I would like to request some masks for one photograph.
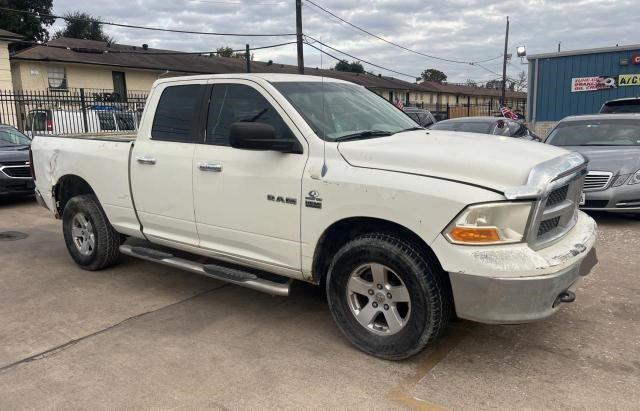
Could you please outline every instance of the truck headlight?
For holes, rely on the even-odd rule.
[[[639,184],[640,182],[640,170],[637,170],[632,176],[628,184],[632,185],[633,184]]]
[[[532,206],[532,202],[501,202],[472,205],[467,207],[455,218],[443,232],[445,236],[451,243],[471,245],[489,245],[515,243],[523,241]]]

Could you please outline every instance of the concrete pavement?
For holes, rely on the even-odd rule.
[[[0,403],[2,409],[33,408],[43,409],[196,408],[233,409],[247,408],[452,409],[524,408],[528,409],[581,408],[634,409],[640,407],[640,259],[640,220],[617,216],[595,215],[599,223],[599,267],[578,286],[577,300],[546,321],[518,326],[492,326],[463,322],[452,324],[442,341],[407,362],[388,362],[366,356],[349,345],[334,325],[320,291],[306,284],[296,284],[290,298],[273,297],[124,256],[118,266],[98,273],[78,269],[67,255],[59,223],[33,202],[0,200],[0,232],[10,230],[28,233],[26,240],[0,241]]]

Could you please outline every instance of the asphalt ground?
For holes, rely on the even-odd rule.
[[[0,242],[0,409],[197,409],[318,409],[322,408],[357,409],[640,409],[640,219],[594,213],[599,225],[598,246],[599,266],[578,285],[576,302],[566,305],[550,319],[533,324],[501,326],[464,322],[453,322],[442,339],[419,355],[398,363],[371,358],[350,346],[333,323],[321,291],[310,285],[296,283],[290,298],[274,297],[125,256],[117,266],[100,272],[87,272],[77,267],[68,256],[61,233],[61,224],[31,200],[0,200],[0,232],[15,231],[27,234],[27,238]]]

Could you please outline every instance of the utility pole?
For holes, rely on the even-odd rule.
[[[251,61],[250,48],[249,44],[246,44],[245,56],[246,62],[246,72],[249,73],[251,72]]]
[[[561,51],[561,42],[559,42],[558,45],[558,53],[562,52]]]
[[[298,74],[304,74],[304,66],[303,47],[302,24],[302,0],[295,0],[296,14],[296,25],[297,47],[297,52]]]
[[[507,55],[508,47],[509,25],[509,18],[507,15],[506,29],[504,49],[503,58],[503,69],[502,80],[501,103],[502,106],[506,106],[506,77]]]

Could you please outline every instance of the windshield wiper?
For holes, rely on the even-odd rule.
[[[396,134],[411,131],[421,130],[425,130],[425,128],[421,127],[412,127],[404,129],[403,129],[392,134]]]
[[[350,134],[338,137],[333,141],[340,142],[354,140],[364,139],[377,137],[388,136],[394,134],[386,131],[376,130],[367,130],[359,132]]]

